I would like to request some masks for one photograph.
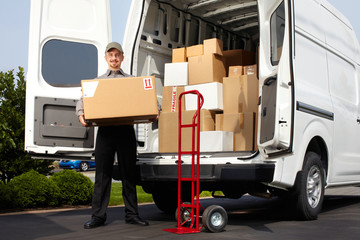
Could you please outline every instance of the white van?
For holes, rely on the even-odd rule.
[[[75,114],[75,105],[81,94],[80,80],[92,78],[105,72],[106,64],[103,58],[105,45],[112,40],[112,25],[126,24],[113,21],[109,11],[116,15],[128,14],[123,41],[125,60],[122,67],[128,73],[138,76],[155,75],[159,102],[161,98],[164,75],[164,64],[171,62],[172,49],[202,43],[204,39],[217,37],[223,41],[224,49],[244,49],[256,53],[258,57],[259,101],[257,125],[257,137],[258,151],[238,152],[207,152],[201,154],[201,190],[221,190],[227,198],[238,198],[247,193],[258,196],[286,196],[293,201],[300,218],[309,220],[316,218],[321,209],[325,188],[360,184],[360,147],[358,139],[360,135],[359,76],[360,58],[358,41],[348,20],[325,0],[179,0],[133,0],[130,8],[114,9],[108,0],[51,0],[31,0],[31,11],[26,102],[26,131],[25,150],[33,156],[40,158],[89,160],[93,158],[95,128],[82,128]],[[141,175],[141,184],[146,192],[152,193],[157,206],[164,211],[171,211],[177,207],[177,153],[158,153],[158,137],[157,123],[135,125],[139,146],[138,164]],[[184,169],[188,169],[191,161],[187,158],[183,158]]]

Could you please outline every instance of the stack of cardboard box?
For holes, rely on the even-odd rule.
[[[256,66],[253,65],[242,68],[242,66],[234,67],[229,67],[229,76],[223,79],[224,91],[224,107],[223,114],[216,114],[216,130],[234,131],[234,151],[250,151],[256,149],[255,138],[255,125],[258,102],[258,81],[256,77]],[[245,70],[243,73],[241,69]]]
[[[204,103],[200,116],[201,121],[200,134],[200,152],[217,151],[254,151],[255,112],[257,111],[258,86],[254,68],[255,57],[253,53],[242,50],[223,51],[223,44],[221,40],[215,38],[204,40],[203,44],[173,50],[172,63],[165,64],[165,75],[163,93],[163,103],[159,121],[159,152],[178,152],[178,124],[179,96],[182,91],[198,90],[204,96]],[[182,124],[190,124],[197,107],[197,95],[188,94],[181,99]],[[183,129],[182,136],[182,151],[191,151],[191,129]],[[244,71],[248,73],[254,73],[244,75]]]

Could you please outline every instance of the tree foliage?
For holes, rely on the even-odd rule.
[[[24,150],[25,124],[25,84],[24,69],[19,66],[19,70],[15,75],[13,70],[6,72],[0,72],[0,180],[5,183],[9,182],[12,178],[30,170],[33,169],[43,174],[49,173],[52,169],[49,167],[52,163],[45,160],[33,160],[28,156]]]

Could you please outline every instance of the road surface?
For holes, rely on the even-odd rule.
[[[153,204],[145,204],[139,206],[141,216],[150,222],[150,226],[146,227],[125,224],[123,206],[110,207],[108,211],[108,220],[105,226],[94,229],[87,230],[83,228],[83,224],[90,218],[90,208],[33,211],[29,212],[0,214],[0,240],[22,240],[31,239],[44,240],[77,239],[95,240],[120,239],[194,239],[198,240],[221,239],[252,239],[280,240],[313,239],[344,239],[348,240],[360,238],[360,188],[355,188],[351,188],[327,190],[323,210],[316,221],[297,221],[293,219],[285,205],[284,201],[276,198],[268,200],[246,195],[239,200],[219,199],[205,199],[200,202],[205,207],[214,204],[221,205],[227,210],[229,220],[224,232],[218,233],[211,233],[204,231],[200,233],[180,235],[163,231],[163,229],[176,228],[176,222],[174,217],[163,213]]]

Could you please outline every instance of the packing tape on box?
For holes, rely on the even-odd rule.
[[[174,87],[172,89],[172,97],[171,108],[171,112],[176,112],[176,108],[177,96],[177,89],[178,88]]]

